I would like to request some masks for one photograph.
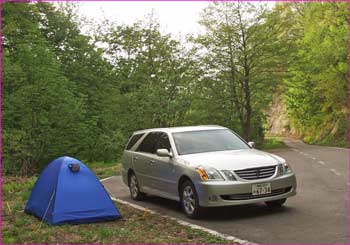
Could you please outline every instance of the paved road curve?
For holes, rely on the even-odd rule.
[[[298,195],[287,200],[285,207],[280,210],[271,211],[263,204],[218,208],[209,209],[206,217],[200,220],[192,220],[185,217],[182,213],[177,202],[155,197],[148,197],[145,201],[139,202],[132,201],[127,188],[122,182],[120,177],[114,177],[105,181],[104,184],[113,196],[140,205],[167,215],[172,216],[227,234],[256,243],[338,243],[349,244],[348,203],[347,189],[350,185],[348,178],[348,165],[347,161],[348,153],[346,149],[332,147],[316,146],[307,145],[297,140],[284,139],[289,148],[272,152],[284,158],[289,162],[297,176],[298,184]]]

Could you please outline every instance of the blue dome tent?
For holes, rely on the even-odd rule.
[[[79,160],[69,157],[61,157],[52,161],[43,171],[36,182],[25,208],[25,212],[35,216],[49,224],[58,224],[69,223],[74,224],[87,223],[114,220],[121,217],[110,197],[94,173]]]

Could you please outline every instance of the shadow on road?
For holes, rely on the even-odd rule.
[[[233,206],[223,207],[216,207],[206,208],[205,215],[201,220],[212,221],[236,220],[253,218],[257,218],[257,216],[265,216],[280,215],[286,213],[290,214],[297,211],[292,207],[288,207],[288,203],[281,208],[277,209],[273,209],[269,208],[263,203],[253,204]],[[167,209],[169,211],[177,213],[182,214],[180,203],[172,200],[165,199],[160,197],[152,196],[147,196],[143,202],[151,204],[157,207],[157,210]],[[168,213],[164,213],[164,214],[168,215]],[[163,210],[161,213],[165,212]]]

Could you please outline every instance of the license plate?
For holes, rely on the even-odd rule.
[[[271,193],[271,183],[261,183],[259,184],[253,184],[252,187],[252,195],[262,195]]]

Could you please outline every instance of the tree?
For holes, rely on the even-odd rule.
[[[346,82],[347,62],[347,46],[346,44],[348,27],[347,16],[347,9],[345,3],[310,3],[299,6],[291,5],[287,5],[288,10],[297,13],[297,21],[295,25],[300,26],[295,28],[301,29],[298,36],[294,38],[294,45],[298,48],[295,53],[293,62],[289,65],[289,72],[290,76],[286,80],[286,95],[289,112],[293,125],[304,138],[307,142],[346,142],[346,136],[347,128],[346,124],[347,106]]]
[[[270,38],[271,25],[266,24],[265,19],[268,9],[263,5],[255,5],[250,3],[234,2],[217,2],[212,4],[204,10],[200,23],[206,28],[206,33],[195,39],[204,54],[202,58],[203,75],[202,79],[206,87],[203,91],[203,96],[206,96],[212,105],[210,115],[215,114],[223,118],[218,122],[242,132],[244,138],[249,139],[254,138],[261,141],[262,137],[263,110],[271,99],[273,88],[279,82],[275,73],[280,67],[275,50],[277,44]]]
[[[124,135],[118,124],[120,92],[119,91],[119,80],[109,61],[103,57],[103,49],[96,46],[93,42],[91,37],[82,34],[79,28],[80,21],[75,12],[75,6],[70,4],[64,5],[57,9],[52,5],[45,3],[39,3],[38,5],[41,15],[42,30],[45,35],[46,39],[53,47],[57,56],[60,61],[63,72],[67,78],[76,84],[80,95],[84,97],[84,106],[86,110],[84,117],[86,128],[86,132],[80,143],[80,153],[83,158],[89,161],[97,160],[102,161],[110,161],[115,160],[126,142],[128,135]]]
[[[4,64],[3,85],[3,134],[4,144],[3,153],[4,173],[12,172],[28,174],[40,169],[46,161],[60,154],[76,154],[80,135],[79,127],[82,121],[80,116],[83,112],[82,101],[79,97],[75,96],[76,87],[60,72],[60,65],[57,61],[51,48],[47,43],[40,30],[37,20],[39,16],[37,6],[24,3],[15,4],[5,3],[3,7],[3,35],[4,39],[3,48],[3,60]]]
[[[109,46],[107,53],[112,63],[120,81],[119,88],[123,96],[120,102],[120,114],[129,116],[121,118],[121,124],[126,126],[126,130],[129,134],[134,130],[153,127],[162,127],[179,125],[184,123],[184,117],[191,103],[190,98],[191,91],[190,84],[193,78],[192,71],[193,62],[189,55],[179,42],[171,38],[169,34],[161,34],[159,30],[159,25],[151,13],[144,23],[139,22],[129,26],[113,26],[107,34],[105,40]]]

